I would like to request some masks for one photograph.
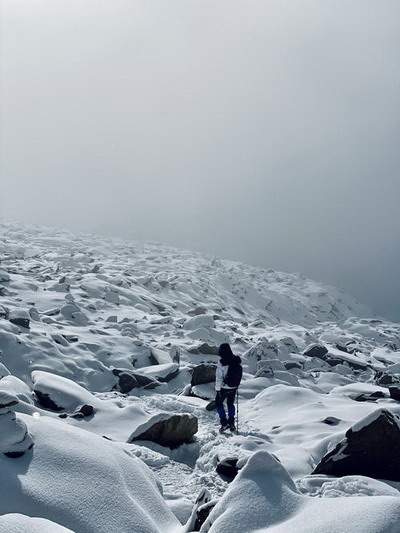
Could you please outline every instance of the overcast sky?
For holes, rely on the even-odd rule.
[[[0,215],[3,220],[12,219],[159,241],[287,271],[299,271],[309,276],[342,287],[382,314],[400,319],[400,4],[397,0],[1,0],[1,160]]]

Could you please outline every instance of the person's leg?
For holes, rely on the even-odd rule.
[[[215,398],[216,403],[216,407],[220,420],[221,426],[226,426],[227,424],[227,420],[226,413],[224,408],[224,404],[225,396],[224,390],[220,390],[216,395],[216,400]]]
[[[227,399],[228,421],[229,425],[234,425],[235,415],[235,403],[236,389],[229,389],[226,394]]]

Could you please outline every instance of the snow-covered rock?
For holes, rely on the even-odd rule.
[[[4,390],[0,390],[0,452],[11,458],[17,458],[22,456],[27,451],[33,447],[33,441],[27,429],[26,425],[20,417],[16,418],[15,410],[19,402],[17,397]]]
[[[36,417],[21,415],[22,422],[27,425],[35,443],[35,452],[25,459],[14,461],[0,455],[0,493],[0,515],[12,512],[17,506],[20,513],[45,518],[75,532],[84,533],[108,533],[112,531],[134,531],[148,533],[175,533],[180,524],[164,502],[157,482],[150,470],[141,460],[129,455],[109,441],[84,430],[68,426],[64,422],[46,417]]]
[[[218,533],[222,531],[233,533],[242,533],[244,527],[247,533],[270,531],[276,533],[313,533],[330,532],[363,533],[367,532],[395,533],[400,516],[400,498],[391,496],[312,498],[301,494],[284,468],[277,460],[266,452],[259,452],[253,455],[227,490],[223,497],[214,508],[200,530],[203,533]]]
[[[346,437],[334,449],[324,456],[314,470],[314,474],[326,474],[336,476],[352,475],[356,474],[368,476],[373,478],[400,481],[400,459],[397,451],[400,446],[400,419],[387,410],[378,409],[352,426],[346,433]]]
[[[198,422],[196,417],[190,414],[185,413],[181,414],[158,413],[141,424],[136,429],[129,437],[128,442],[132,442],[138,440],[148,440],[170,448],[174,448],[182,444],[192,442],[194,436],[198,430]]]

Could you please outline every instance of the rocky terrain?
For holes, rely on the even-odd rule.
[[[73,531],[77,533],[260,532],[398,533],[400,529],[400,418],[400,325],[372,316],[372,312],[341,291],[295,274],[282,273],[154,244],[145,244],[15,224],[0,224],[0,470],[0,532]],[[243,358],[244,376],[239,395],[239,433],[220,436],[213,401],[217,349],[221,342],[230,342],[234,351]]]

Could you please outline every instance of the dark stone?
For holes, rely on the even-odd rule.
[[[297,369],[301,369],[303,368],[301,363],[296,361],[284,361],[284,363],[283,363],[287,371],[288,370]]]
[[[45,409],[57,412],[64,411],[64,407],[58,405],[51,399],[49,395],[38,390],[34,390],[34,392],[38,401],[39,405]]]
[[[225,481],[231,482],[235,478],[237,474],[239,469],[237,467],[238,458],[234,457],[228,457],[218,462],[216,467],[216,471]]]
[[[216,409],[216,404],[215,400],[211,400],[206,406],[206,410],[208,411],[212,411]]]
[[[349,353],[348,349],[347,347],[337,343],[336,346],[336,348],[340,351],[341,351],[345,353]]]
[[[193,386],[210,383],[215,381],[216,373],[216,364],[211,364],[204,363],[194,367],[193,370],[191,380],[191,385]]]
[[[203,307],[199,306],[193,309],[188,312],[188,315],[192,316],[196,316],[200,315],[205,314],[207,313],[207,309]]]
[[[400,401],[400,386],[390,386],[389,388],[390,398],[391,398],[397,401]]]
[[[213,500],[205,503],[200,506],[196,511],[196,518],[194,523],[193,530],[195,532],[199,532],[202,526],[208,517],[210,513],[215,506],[217,502],[217,501]]]
[[[340,419],[337,418],[332,416],[328,416],[330,417],[327,417],[323,420],[321,422],[331,426],[335,426],[339,424],[340,423]]]
[[[193,436],[198,432],[198,420],[194,415],[184,414],[177,414],[165,419],[157,422],[141,434],[134,437],[131,441],[142,440],[146,440],[160,444],[162,446],[170,447],[172,449],[176,448],[182,444],[187,443],[191,443],[193,440]]]
[[[365,419],[365,424],[361,424],[358,429],[355,425],[347,431],[345,438],[330,452],[323,457],[312,474],[324,474],[337,477],[352,475],[362,475],[377,479],[382,479],[394,481],[400,481],[400,456],[398,452],[400,445],[400,434],[399,419],[390,411],[382,409],[377,412],[375,417]]]
[[[86,404],[85,404],[80,407],[80,412],[84,415],[82,416],[86,417],[94,415],[95,410],[94,410],[93,406]]]
[[[192,354],[211,355],[218,355],[219,351],[219,348],[215,346],[211,346],[206,343],[202,343],[194,347],[188,349],[188,352]]]
[[[18,451],[14,452],[5,452],[4,455],[10,458],[19,458],[23,456],[26,452],[27,451]],[[29,450],[31,450],[33,446],[33,442],[28,449]]]
[[[376,373],[375,382],[377,385],[384,386],[399,384],[400,384],[399,379],[396,377],[390,374],[383,372],[380,371]]]
[[[318,344],[312,346],[304,351],[304,355],[310,357],[316,357],[325,360],[325,356],[328,354],[328,350],[325,346]]]
[[[86,404],[84,404],[74,413],[70,416],[76,419],[82,419],[86,417],[93,416],[95,412],[93,406]]]
[[[374,391],[376,392],[368,393],[363,393],[352,398],[354,400],[359,402],[370,401],[374,402],[378,399],[387,397],[385,395],[382,391]]]
[[[15,325],[28,329],[30,328],[30,321],[28,318],[14,317],[12,318],[10,318],[9,321]]]
[[[61,334],[62,336],[63,337],[70,343],[78,342],[79,339],[77,335],[71,334]]]
[[[141,375],[140,373],[134,372],[127,370],[113,369],[112,373],[118,377],[118,383],[116,387],[121,393],[125,394],[129,393],[133,389],[142,387],[146,389],[153,389],[161,384],[156,380],[147,376]]]

